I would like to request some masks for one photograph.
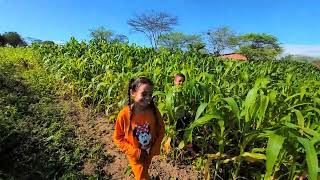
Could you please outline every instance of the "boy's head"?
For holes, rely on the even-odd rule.
[[[177,87],[178,86],[182,85],[185,80],[185,78],[184,74],[180,73],[179,73],[175,75],[174,83]]]

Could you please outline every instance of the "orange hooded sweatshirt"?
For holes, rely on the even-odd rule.
[[[156,110],[158,119],[158,123],[151,108],[143,113],[133,114],[130,122],[130,110],[129,106],[127,106],[121,110],[117,118],[115,127],[114,136],[113,136],[115,144],[126,154],[136,179],[150,179],[148,172],[148,169],[151,162],[152,157],[160,154],[160,149],[161,143],[165,133],[165,125],[160,113],[157,108]],[[148,159],[143,162],[140,159],[141,149],[143,149],[149,153]]]

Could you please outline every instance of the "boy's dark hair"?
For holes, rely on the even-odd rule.
[[[181,77],[185,79],[185,75],[181,73],[178,73],[174,76],[177,77]]]
[[[149,78],[145,77],[140,77],[136,79],[132,79],[129,81],[128,94],[128,105],[130,109],[130,116],[129,121],[130,123],[134,112],[134,105],[133,103],[131,107],[131,98],[130,100],[131,95],[131,91],[136,92],[139,87],[142,84],[147,84],[151,86],[153,86],[154,85],[152,81]],[[152,99],[149,105],[153,112],[156,122],[157,126],[159,126],[159,120],[157,114],[156,107],[154,103],[153,98]]]

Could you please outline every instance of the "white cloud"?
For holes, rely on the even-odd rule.
[[[283,44],[282,46],[284,49],[284,54],[302,55],[310,56],[315,57],[320,57],[320,44],[318,45],[314,45],[296,44]]]

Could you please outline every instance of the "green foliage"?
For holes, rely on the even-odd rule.
[[[260,61],[250,62],[220,61],[209,55],[192,52],[171,52],[165,49],[155,50],[151,48],[143,48],[126,44],[99,42],[92,41],[88,44],[72,39],[63,46],[35,46],[34,50],[38,53],[41,63],[51,75],[64,82],[60,84],[65,86],[86,105],[90,105],[113,118],[126,103],[127,95],[127,84],[131,78],[143,75],[150,77],[155,82],[155,101],[165,119],[167,137],[175,138],[178,143],[182,142],[179,147],[172,150],[175,158],[187,159],[186,143],[191,142],[197,154],[193,154],[191,158],[199,169],[204,169],[214,176],[219,176],[225,179],[235,179],[239,177],[262,178],[286,179],[295,178],[307,171],[312,178],[316,177],[317,171],[311,164],[318,164],[319,145],[320,133],[320,71],[311,64],[291,61]],[[177,136],[178,132],[176,125],[183,110],[189,117],[191,121],[183,131],[184,137]],[[180,87],[172,86],[173,77],[176,72],[182,72],[186,77],[185,83]],[[15,108],[7,108],[9,114],[15,114]],[[55,137],[61,137],[58,132]],[[264,45],[256,45],[264,48]]]
[[[93,40],[98,41],[104,40],[105,41],[110,42],[112,40],[112,36],[114,36],[114,33],[112,31],[108,30],[104,27],[99,27],[99,28],[92,30],[90,30],[90,35]]]
[[[48,46],[54,46],[56,44],[52,41],[42,41],[41,43]]]
[[[99,27],[99,28],[91,30],[90,31],[91,40],[98,42],[101,41],[111,42],[128,43],[128,41],[129,41],[127,36],[120,34],[116,34],[112,31],[107,29],[104,27]]]
[[[118,34],[114,36],[113,41],[114,42],[124,43],[128,43],[129,41],[128,37],[124,35],[120,34]]]
[[[263,33],[262,34],[254,33],[250,33],[248,34],[244,34],[239,37],[240,43],[239,53],[243,54],[244,55],[250,60],[271,60],[276,58],[283,51],[279,44],[278,39],[274,36]]]
[[[6,41],[4,37],[0,34],[0,46],[4,46],[6,43]]]
[[[0,38],[0,42],[1,40],[0,44],[8,44],[12,46],[13,47],[21,46],[25,46],[27,45],[22,38],[17,32],[5,32],[5,34],[4,32]]]
[[[218,28],[215,30],[209,30],[207,33],[208,40],[208,44],[212,52],[217,55],[221,55],[225,50],[233,50],[238,44],[238,39],[234,32],[228,27],[220,27],[222,28]]]
[[[24,178],[35,179],[55,179],[69,177],[76,179],[81,179],[85,178],[81,171],[83,164],[86,159],[93,159],[97,162],[103,161],[104,157],[100,147],[92,145],[91,142],[80,141],[76,138],[75,129],[75,124],[65,121],[67,114],[71,113],[63,103],[59,103],[55,93],[58,93],[59,81],[45,71],[34,56],[32,49],[28,48],[0,48],[0,161],[6,163],[0,163],[0,178],[9,179],[20,179]]]
[[[159,36],[159,45],[169,49],[170,50],[183,50],[187,48],[188,46],[189,45],[198,44],[202,43],[201,36],[199,35],[188,35],[181,32],[171,32]]]
[[[206,46],[204,42],[196,42],[191,44],[190,45],[189,43],[187,47],[189,52],[193,53],[208,54],[209,54],[208,50],[205,48]]]

